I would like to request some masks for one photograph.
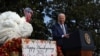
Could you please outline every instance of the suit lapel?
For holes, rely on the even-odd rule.
[[[60,25],[57,23],[57,28],[59,33],[64,34],[62,29]]]

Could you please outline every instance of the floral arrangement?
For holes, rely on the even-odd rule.
[[[65,56],[63,54],[60,46],[57,46],[57,51],[58,55],[56,56]]]
[[[20,53],[22,53],[22,49],[21,45],[22,41],[21,43],[21,38],[14,38],[11,40],[9,40],[3,44],[0,48],[0,56],[20,56],[19,52]],[[63,56],[61,49],[61,47],[59,46],[57,46],[57,50],[58,56]]]
[[[4,46],[1,46],[0,51],[0,56],[14,56],[12,54],[16,53],[16,56],[18,55],[18,52],[21,52],[21,38],[14,38],[11,40],[9,40],[2,45]]]

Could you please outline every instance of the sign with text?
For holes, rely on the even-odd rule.
[[[54,41],[41,40],[27,39],[22,39],[22,56],[57,56],[56,42]]]

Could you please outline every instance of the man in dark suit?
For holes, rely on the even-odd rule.
[[[66,56],[65,51],[66,53],[66,51],[65,47],[66,49],[65,43],[66,45],[66,41],[69,37],[67,25],[65,23],[66,18],[65,14],[61,13],[59,14],[58,15],[58,21],[54,26],[53,24],[52,31],[53,39],[57,41],[57,45],[61,47],[62,52],[64,56]]]

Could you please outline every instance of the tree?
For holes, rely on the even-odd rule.
[[[0,0],[0,4],[1,6],[0,11],[1,13],[5,11],[10,11],[8,10],[13,11],[15,11],[16,12],[22,16],[25,16],[23,14],[23,10],[25,7],[29,7],[33,9],[34,13],[33,14],[35,15],[33,15],[31,23],[34,29],[32,34],[31,37],[31,38],[38,39],[48,39],[48,36],[47,36],[49,32],[44,22],[43,23],[44,20],[43,19],[44,15],[43,17],[44,14],[42,13],[44,9],[45,6],[39,4],[41,3],[46,5],[45,1],[46,2],[45,0],[40,1],[42,0]]]
[[[100,40],[99,42],[100,38],[100,5],[99,0],[62,0],[64,1],[60,0],[0,0],[0,12],[6,11],[10,10],[18,12],[22,17],[23,15],[23,8],[27,7],[31,7],[34,11],[34,16],[32,18],[32,22],[31,22],[33,26],[34,30],[31,37],[33,38],[42,39],[47,39],[47,36],[50,35],[50,31],[49,33],[48,28],[44,22],[43,23],[44,19],[43,18],[45,14],[50,17],[52,18],[51,23],[50,21],[49,28],[51,24],[52,27],[52,23],[53,21],[57,21],[57,14],[61,12],[65,13],[67,15],[67,19],[66,22],[69,26],[72,31],[78,28],[78,29],[87,30],[85,31],[90,31],[92,33],[93,37],[93,38],[95,41],[95,45],[98,47],[100,47]],[[44,12],[46,13],[43,13]]]
[[[78,28],[79,29],[81,29],[86,31],[90,31],[92,35],[95,42],[96,47],[99,48],[100,48],[100,40],[99,42],[100,38],[100,15],[99,17],[100,13],[100,4],[98,0],[95,0],[97,2],[94,2],[94,0],[64,0],[63,1],[61,0],[54,0],[51,2],[49,2],[49,8],[46,9],[47,13],[47,15],[51,17],[52,18],[54,19],[52,20],[57,20],[57,14],[61,12],[65,13],[67,16],[67,18],[66,22],[69,26],[72,31]],[[48,13],[53,12],[50,14]],[[74,19],[74,23],[73,21]],[[48,25],[50,25],[49,23]],[[51,9],[53,10],[50,10]]]

